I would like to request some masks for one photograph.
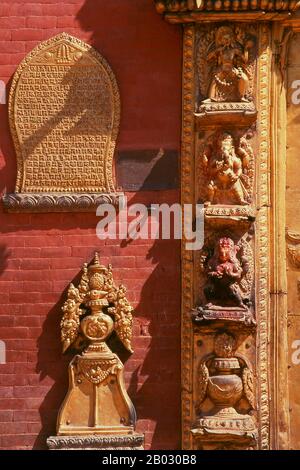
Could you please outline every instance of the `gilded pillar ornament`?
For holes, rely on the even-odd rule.
[[[69,389],[60,410],[57,421],[57,437],[48,438],[48,447],[53,449],[68,448],[97,448],[101,449],[110,448],[143,448],[143,436],[135,434],[136,416],[134,407],[126,391],[123,378],[123,371],[124,367],[118,356],[110,350],[106,342],[114,331],[127,350],[132,353],[131,341],[132,337],[132,309],[126,297],[126,289],[122,284],[117,288],[114,282],[111,264],[107,267],[100,264],[97,252],[93,261],[89,266],[84,264],[81,279],[77,288],[72,283],[68,290],[68,296],[62,308],[63,316],[61,323],[61,338],[64,353],[69,349],[79,351],[69,365]]]
[[[288,399],[286,386],[287,332],[286,311],[286,303],[279,287],[285,280],[277,278],[285,252],[282,229],[282,204],[280,196],[284,190],[284,175],[280,174],[284,166],[285,152],[283,130],[278,138],[283,111],[276,98],[284,93],[287,43],[293,30],[300,31],[299,1],[257,1],[155,0],[156,9],[168,23],[183,25],[183,107],[181,163],[182,204],[204,204],[205,238],[203,249],[195,252],[189,252],[182,242],[182,449],[286,449],[289,445]],[[288,233],[288,256],[297,265],[298,237]]]

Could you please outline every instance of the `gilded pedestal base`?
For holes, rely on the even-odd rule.
[[[123,365],[117,356],[109,351],[104,342],[102,347],[108,350],[93,354],[89,352],[82,356],[78,355],[74,358],[69,367],[69,390],[61,409],[58,418],[57,435],[63,435],[119,435],[133,434],[136,417],[134,408],[124,386],[123,379]]]

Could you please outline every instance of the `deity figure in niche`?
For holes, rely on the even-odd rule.
[[[209,83],[208,99],[203,101],[204,103],[213,101],[226,102],[248,102],[247,93],[249,86],[249,79],[246,68],[249,61],[249,50],[254,47],[254,42],[252,38],[246,38],[243,43],[238,40],[235,33],[231,27],[227,26],[221,26],[216,33],[214,43],[208,47],[206,59],[207,63],[212,65],[212,76]]]
[[[207,199],[206,204],[227,204],[248,205],[251,199],[250,190],[250,175],[251,171],[250,166],[252,154],[252,149],[245,138],[240,139],[238,148],[235,150],[234,140],[230,133],[224,132],[219,135],[216,140],[214,145],[208,145],[204,151],[202,158],[204,172],[208,182],[207,189]]]
[[[237,254],[240,248],[236,245],[232,239],[228,237],[223,237],[218,240],[215,247],[213,256],[207,261],[206,268],[206,273],[209,279],[204,289],[205,295],[209,303],[205,307],[210,308],[214,305],[218,305],[228,307],[237,307],[245,309],[249,303],[249,299],[243,297],[242,291],[239,284],[248,270],[248,264],[246,260],[238,259]]]

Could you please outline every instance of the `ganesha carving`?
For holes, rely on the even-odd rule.
[[[220,132],[209,139],[200,157],[200,165],[202,162],[203,171],[206,181],[206,205],[214,204],[235,205],[248,205],[251,201],[252,194],[253,166],[253,161],[254,157],[252,148],[246,137],[241,137],[236,146],[233,136],[227,132]]]

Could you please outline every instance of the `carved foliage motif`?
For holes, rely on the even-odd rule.
[[[82,360],[78,359],[77,364],[78,371],[77,374],[77,381],[80,381],[81,374],[89,381],[94,384],[99,384],[105,380],[105,379],[111,375],[116,375],[116,370],[120,367],[119,362],[115,357],[111,359],[101,361],[101,365],[97,360]]]
[[[103,57],[92,47],[69,35],[63,33],[38,45],[22,62],[15,73],[10,92],[9,105],[9,114],[10,126],[16,150],[18,167],[16,193],[115,193],[112,163],[119,128],[120,112],[120,102],[118,89],[113,72]]]

